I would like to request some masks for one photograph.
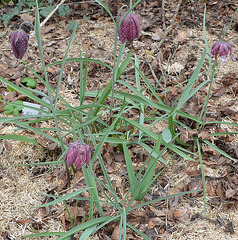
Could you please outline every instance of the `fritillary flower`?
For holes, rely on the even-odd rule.
[[[74,163],[76,169],[80,170],[85,163],[86,163],[86,169],[89,165],[91,160],[91,151],[90,147],[86,144],[82,143],[81,139],[77,141],[70,144],[65,156],[65,161],[67,161],[67,165],[70,166]]]
[[[140,21],[138,16],[132,13],[129,13],[124,19],[120,25],[118,30],[118,34],[121,42],[124,43],[127,39],[127,41],[132,42],[137,38],[139,37],[140,29]],[[125,13],[119,18],[119,23],[123,17],[126,13]]]
[[[216,41],[213,45],[211,49],[211,54],[209,55],[213,58],[217,59],[219,57],[221,61],[227,63],[227,61],[229,53],[230,53],[231,58],[233,61],[237,61],[236,60],[232,54],[232,45],[230,43],[221,41]]]
[[[11,33],[9,37],[9,42],[10,40],[12,50],[14,54],[17,59],[22,59],[27,49],[29,37],[26,32],[22,29],[18,30],[17,30]]]

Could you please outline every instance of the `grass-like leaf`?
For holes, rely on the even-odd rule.
[[[200,163],[201,170],[202,176],[203,186],[204,202],[204,216],[206,212],[206,182],[204,169],[203,164],[202,155],[200,145],[198,137],[196,142],[197,144],[198,152]]]
[[[204,144],[205,143],[216,151],[223,155],[224,156],[233,161],[236,163],[237,163],[237,160],[236,160],[226,153],[219,148],[215,145],[211,143],[211,142],[207,140],[203,140]]]
[[[42,205],[36,206],[32,207],[34,208],[37,208],[49,206],[56,204],[65,200],[70,199],[76,196],[85,191],[87,191],[91,189],[91,187],[89,188],[85,188],[71,193],[64,196],[58,198],[52,201]]]
[[[101,224],[99,229],[98,227],[94,230],[96,231],[98,230],[106,224],[101,225],[103,224],[100,223],[105,223],[107,224],[114,220],[118,219],[119,216],[114,216],[116,217],[100,217],[81,224],[71,229],[65,233],[60,236],[57,240],[63,240],[67,237],[71,236],[76,233],[82,230],[87,229],[93,226],[98,226],[96,225]]]
[[[126,166],[129,180],[130,184],[131,188],[132,186],[131,192],[132,190],[132,194],[136,192],[135,191],[136,185],[135,186],[134,182],[136,178],[135,172],[132,162],[132,158],[131,160],[130,154],[128,150],[128,148],[126,144],[122,144],[123,148],[123,150],[125,158]]]
[[[9,134],[10,135],[5,134],[7,135],[2,135],[1,134],[0,139],[8,139],[13,140],[26,142],[36,144],[38,145],[39,144],[36,140],[35,138],[31,138],[23,135],[17,135],[13,134],[15,135]]]

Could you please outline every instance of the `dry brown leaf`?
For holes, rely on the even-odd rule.
[[[198,137],[202,139],[209,139],[209,132],[207,131],[202,131],[198,133]]]
[[[54,142],[53,142],[49,139],[45,137],[39,137],[36,139],[38,143],[46,149],[51,151],[55,149],[56,148],[58,144]]]
[[[229,198],[227,199],[232,198],[236,195],[237,192],[238,191],[233,189],[230,189],[226,190],[226,194],[225,192],[226,198]]]
[[[158,217],[151,219],[148,223],[148,230],[152,229],[156,226],[160,225],[162,222],[163,221],[159,218]]]
[[[31,222],[31,219],[23,219],[25,220],[21,219],[23,220],[17,220],[15,221],[17,224],[26,225],[26,224]]]
[[[13,98],[14,97],[14,93],[12,92],[10,92],[5,96],[4,100],[10,102]]]
[[[77,210],[75,206],[72,206],[68,208],[71,218],[74,219],[75,215],[75,211],[76,212],[76,216],[79,217],[84,217],[86,213],[85,212],[83,208],[81,207],[77,207]],[[67,211],[65,210],[64,212],[65,220],[70,221],[70,218]]]
[[[33,23],[35,18],[31,15],[29,14],[24,13],[19,15],[22,21],[24,22],[28,22]]]
[[[220,197],[223,202],[225,199],[226,198],[224,189],[222,187],[222,183],[220,182],[218,182],[216,190],[216,194]]]
[[[207,182],[206,185],[206,191],[209,196],[217,196],[217,195],[213,186],[211,182]]]
[[[8,140],[4,140],[3,142],[5,149],[9,151],[12,150],[12,143]]]
[[[224,88],[221,88],[213,92],[212,96],[217,97],[219,97],[225,94],[226,92],[226,88],[222,87]]]
[[[118,240],[119,234],[119,225],[117,226],[116,227],[113,232],[111,238],[113,240]],[[122,236],[123,238],[123,233]],[[122,230],[123,232],[123,229]]]

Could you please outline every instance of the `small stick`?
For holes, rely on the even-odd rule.
[[[45,19],[40,25],[40,28],[42,28],[45,24],[57,10],[61,4],[62,5],[65,1],[66,0],[62,0],[54,9]]]
[[[87,3],[94,4],[94,5],[98,4],[94,1],[85,1],[83,2],[76,2],[61,4],[64,6],[69,6],[78,4]],[[34,9],[28,9],[26,10],[20,11],[20,15],[21,13],[34,12]],[[40,7],[39,10],[45,9],[47,7]]]
[[[162,0],[162,18],[163,26],[163,30],[167,29],[166,28],[165,24],[165,20],[164,7],[164,0]]]
[[[181,4],[183,0],[180,0],[177,6],[174,17],[173,18],[170,25],[165,32],[160,42],[159,43],[157,48],[154,53],[157,53],[159,48],[160,48],[163,43],[165,40],[165,39],[170,31],[174,23],[175,19],[176,18]]]
[[[158,83],[160,84],[159,85],[162,89],[163,90],[164,90],[163,85],[162,87],[161,83],[159,83],[159,81],[159,79],[157,78],[152,66],[150,63],[147,63],[154,78],[156,82],[156,86]]]

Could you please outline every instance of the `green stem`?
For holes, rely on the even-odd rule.
[[[203,124],[205,123],[206,119],[207,108],[210,95],[211,90],[214,77],[216,72],[217,61],[216,59],[212,67],[212,71],[210,79],[210,83],[208,91],[205,102],[202,109],[200,116],[200,118],[201,120],[203,116]]]
[[[203,163],[201,150],[199,140],[197,137],[197,147],[199,155],[200,164],[202,177],[203,185],[204,201],[204,215],[205,217],[206,209],[206,179],[204,169]]]
[[[114,43],[114,51],[113,68],[113,73],[112,82],[111,95],[110,112],[110,125],[112,122],[112,111],[113,107],[114,91],[114,85],[116,82],[117,78],[118,66],[117,61],[120,61],[120,59],[117,59],[117,53],[116,55],[117,45],[117,39],[119,24],[119,17],[122,10],[125,6],[123,5],[120,9],[117,16],[117,20],[115,24],[115,28]]]
[[[63,154],[64,150],[64,146],[59,127],[58,120],[56,113],[56,107],[55,107],[57,103],[53,104],[53,99],[50,86],[45,64],[43,54],[42,42],[41,37],[40,20],[40,16],[38,4],[38,1],[36,1],[36,13],[35,30],[35,34],[37,38],[37,41],[40,54],[41,61],[43,68],[45,79],[45,84],[47,89],[51,107],[52,111],[53,119],[54,117],[55,125],[57,130],[57,134],[60,141],[62,152]],[[66,168],[67,175],[69,186],[70,184],[70,179],[69,170],[67,164],[65,164]],[[55,99],[57,99],[58,93],[56,90],[56,94]]]

